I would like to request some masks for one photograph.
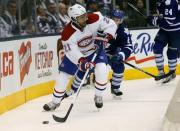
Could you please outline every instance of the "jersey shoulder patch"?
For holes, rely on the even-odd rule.
[[[62,32],[61,37],[62,35],[61,39],[64,41],[68,40],[76,30],[72,27],[71,22],[70,23],[66,25]]]
[[[87,15],[89,16],[88,17],[87,24],[91,24],[94,23],[99,20],[99,15],[97,14],[91,13]]]

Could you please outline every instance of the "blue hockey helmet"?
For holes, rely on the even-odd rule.
[[[124,19],[125,15],[125,13],[121,10],[114,10],[113,9],[112,14],[113,19],[114,17],[120,19],[120,20]]]

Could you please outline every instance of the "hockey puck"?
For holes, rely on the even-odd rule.
[[[43,121],[43,124],[49,124],[49,121]]]

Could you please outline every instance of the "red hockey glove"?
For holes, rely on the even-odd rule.
[[[87,69],[91,69],[95,67],[95,63],[93,62],[88,62],[86,58],[82,57],[81,57],[78,62],[79,63],[79,67],[81,71],[86,71]]]
[[[113,38],[113,36],[111,34],[105,33],[99,31],[98,30],[97,35],[94,42],[96,45],[100,46],[100,44],[103,44],[104,48],[106,47],[109,40]]]

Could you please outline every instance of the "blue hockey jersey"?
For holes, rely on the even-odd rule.
[[[159,27],[166,31],[180,31],[180,5],[178,4],[178,0],[165,0],[162,2],[157,2],[157,10],[159,15],[158,22]]]
[[[132,49],[132,43],[131,36],[128,29],[124,24],[120,24],[116,32],[115,39],[111,39],[113,40],[109,41],[110,45],[108,49],[107,47],[107,53],[113,55],[116,53],[117,53],[117,49],[119,48],[122,50],[119,50],[125,54],[125,58],[127,58],[131,55]]]

